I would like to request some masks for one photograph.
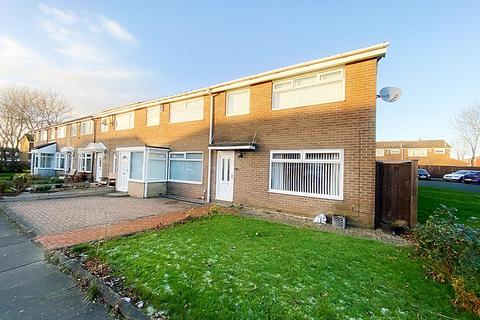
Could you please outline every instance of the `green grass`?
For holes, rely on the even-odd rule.
[[[457,215],[459,219],[459,222],[468,224],[474,226],[480,227],[480,193],[436,188],[421,186],[418,191],[418,223],[424,223],[431,214],[442,204],[446,205],[448,207],[455,208],[458,210]],[[472,221],[471,216],[479,220]]]
[[[15,174],[16,173],[0,173],[0,180],[11,180],[12,178]]]
[[[108,241],[99,247],[99,258],[110,266],[115,274],[126,276],[126,284],[134,288],[158,310],[163,311],[172,319],[436,319],[438,313],[459,319],[474,319],[473,315],[457,312],[451,303],[453,293],[450,287],[425,277],[420,260],[409,257],[409,248],[401,248],[374,241],[298,228],[254,219],[228,215],[214,215],[185,224]],[[92,245],[88,251],[89,255],[96,255],[97,245]]]

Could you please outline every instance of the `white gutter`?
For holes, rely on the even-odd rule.
[[[123,107],[111,108],[92,115],[91,118],[98,118],[136,110],[157,105],[188,99],[243,87],[258,83],[280,79],[317,71],[347,64],[353,62],[377,57],[381,58],[385,56],[389,45],[388,41],[379,44],[359,49],[344,53],[313,60],[302,63],[280,68],[273,70],[221,83],[208,87],[146,101],[129,104]],[[65,122],[65,124],[76,122],[86,117],[83,117],[78,119]],[[61,125],[57,123],[54,127]]]

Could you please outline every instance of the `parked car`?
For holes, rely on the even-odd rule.
[[[444,175],[443,178],[446,181],[463,182],[465,175],[469,174],[472,171],[466,170],[460,170],[449,174]]]
[[[464,178],[463,182],[466,183],[480,183],[480,171],[470,171],[469,173],[464,176]]]
[[[417,169],[418,180],[419,179],[430,180],[431,176],[427,170],[423,169]]]

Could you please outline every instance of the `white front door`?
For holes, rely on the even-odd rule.
[[[127,192],[128,190],[128,185],[130,170],[130,152],[118,152],[118,168],[117,172],[116,189],[118,191]]]
[[[96,155],[96,173],[95,177],[96,181],[100,181],[102,177],[103,173],[103,153],[97,152]]]
[[[234,151],[217,151],[217,162],[216,185],[216,199],[226,201],[233,201],[234,175]]]

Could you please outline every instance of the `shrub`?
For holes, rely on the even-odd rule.
[[[34,187],[33,191],[36,192],[47,192],[51,191],[52,188],[51,185],[45,184],[43,185],[39,185]]]
[[[4,193],[8,193],[10,191],[11,187],[11,181],[4,180],[0,180],[0,194]]]
[[[30,167],[28,162],[14,161],[1,161],[0,164],[0,172],[8,172],[21,173],[25,171],[26,170],[30,169]]]
[[[441,206],[424,224],[417,227],[414,234],[417,244],[417,250],[420,255],[426,259],[427,263],[426,268],[436,280],[450,282],[456,294],[455,305],[461,308],[480,316],[480,230],[457,222],[456,209]]]
[[[15,174],[13,178],[12,179],[12,187],[16,190],[14,191],[20,192],[31,186],[31,182],[32,180],[30,174],[26,173],[21,173],[19,174]]]

